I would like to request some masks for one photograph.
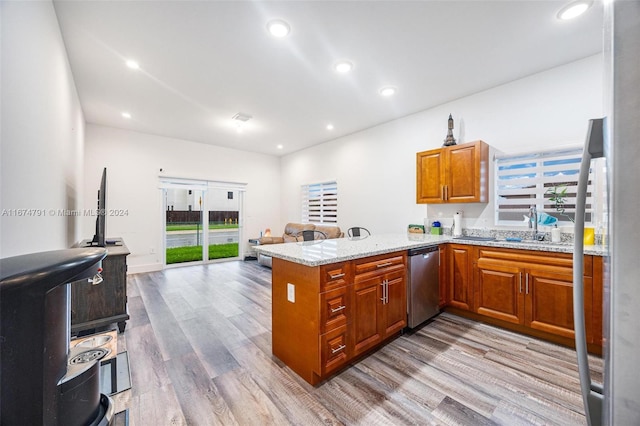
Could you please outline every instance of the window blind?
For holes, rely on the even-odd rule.
[[[510,156],[496,157],[495,178],[496,210],[496,224],[509,225],[526,222],[525,215],[527,215],[531,206],[536,206],[538,212],[543,212],[555,217],[561,222],[569,223],[575,219],[575,209],[577,182],[582,154],[582,148],[568,149]],[[593,163],[590,168],[588,190],[586,201],[585,221],[591,224],[593,213],[593,192],[594,170]],[[562,205],[556,206],[551,199],[554,188],[559,192],[564,192]]]
[[[338,190],[336,181],[328,181],[330,182],[315,183],[306,185],[302,185],[302,219],[303,223],[320,223],[337,224],[338,210]]]

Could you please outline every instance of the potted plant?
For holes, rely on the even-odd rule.
[[[561,217],[563,216],[570,220],[573,224],[575,222],[573,217],[565,213],[565,209],[567,186],[565,185],[561,185],[547,188],[546,194],[550,194],[549,201],[553,203],[554,207]]]
[[[566,185],[561,185],[559,186],[554,186],[547,189],[546,193],[550,194],[549,201],[552,202],[559,215],[567,218],[573,223],[575,223],[574,218],[565,213],[566,196],[567,189],[568,189]],[[584,245],[593,245],[595,242],[595,235],[594,228],[584,226]]]

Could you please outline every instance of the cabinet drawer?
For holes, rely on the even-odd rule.
[[[350,278],[350,263],[348,262],[338,263],[321,266],[320,271],[321,282],[320,291],[325,291],[348,285]]]
[[[329,291],[320,294],[321,313],[321,328],[320,333],[322,334],[342,326],[346,325],[350,314],[350,308],[348,288],[344,286],[339,288]]]
[[[347,326],[345,325],[320,336],[321,360],[321,375],[325,375],[340,368],[345,365],[349,357],[347,343]]]
[[[488,264],[507,264],[523,268],[543,266],[546,270],[554,270],[559,273],[572,274],[573,260],[573,255],[568,253],[556,253],[536,252],[518,249],[506,249],[480,248],[478,251],[478,262],[488,262]],[[585,254],[583,275],[589,277],[593,275],[593,257]]]
[[[404,268],[406,255],[403,253],[392,253],[394,254],[376,256],[354,261],[355,267],[355,274],[357,275],[370,272],[381,271],[387,272],[392,269],[397,269]]]

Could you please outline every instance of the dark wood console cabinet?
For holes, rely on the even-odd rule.
[[[102,262],[103,273],[102,271],[103,282],[94,286],[86,281],[76,282],[71,287],[71,333],[76,334],[81,331],[100,327],[114,323],[118,324],[119,332],[125,332],[126,320],[130,319],[127,308],[127,262],[126,258],[130,253],[121,238],[114,238],[116,245],[106,245],[108,255]],[[87,246],[88,240],[81,242],[78,247]]]

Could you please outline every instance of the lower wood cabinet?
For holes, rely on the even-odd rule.
[[[463,245],[449,244],[447,250],[447,265],[450,271],[445,275],[449,277],[448,290],[447,305],[464,310],[473,310],[473,273],[475,246],[469,245]]]
[[[320,336],[321,360],[320,376],[325,376],[339,369],[345,365],[350,357],[347,347],[348,343],[347,327],[346,324]]]
[[[441,272],[440,277],[441,307],[457,314],[570,346],[574,340],[572,254],[558,253],[457,244],[445,244],[441,250]],[[598,354],[602,352],[603,257],[599,256],[585,255],[583,275],[584,283],[585,324],[589,351]]]
[[[508,250],[479,248],[476,264],[475,285],[475,312],[483,316],[497,319],[505,322],[522,325],[530,329],[567,338],[574,339],[572,254],[554,253],[552,254],[518,250]],[[585,323],[588,343],[595,343],[592,323],[593,317],[593,256],[585,256],[584,268],[585,306]]]
[[[448,266],[449,264],[448,245],[444,244],[439,246],[439,307],[441,311],[447,304],[448,295],[449,287],[449,270]]]
[[[272,319],[273,353],[306,381],[315,385],[346,365],[357,357],[381,345],[387,340],[400,332],[406,326],[406,253],[401,252],[316,267],[309,267],[273,257],[272,272]]]
[[[404,265],[400,264],[398,268],[393,268],[389,271],[381,271],[377,273],[371,273],[360,276],[356,275],[353,287],[352,345],[354,356],[360,355],[403,329],[406,324],[406,289]]]
[[[476,312],[482,315],[513,323],[520,324],[524,324],[524,294],[522,290],[522,274],[520,268],[512,266],[505,265],[499,262],[495,263],[490,263],[483,260],[478,266],[476,286]]]

